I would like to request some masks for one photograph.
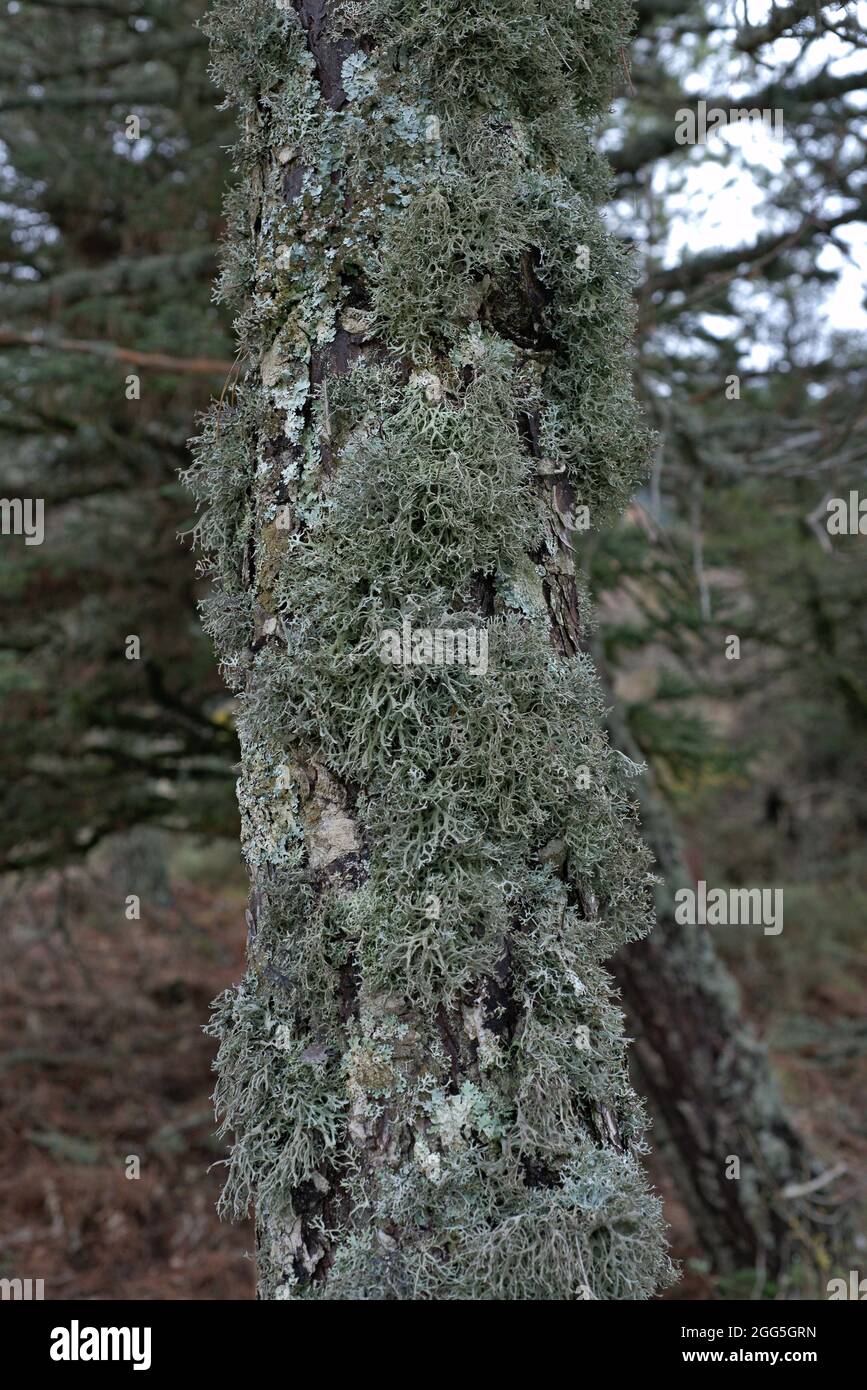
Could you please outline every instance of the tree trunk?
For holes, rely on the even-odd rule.
[[[716,1276],[729,1276],[728,1288],[738,1296],[761,1296],[768,1286],[793,1294],[824,1297],[828,1273],[850,1234],[845,1208],[835,1199],[833,1182],[813,1183],[823,1171],[784,1110],[765,1050],[741,1016],[737,985],[717,955],[707,929],[675,923],[675,889],[693,885],[671,815],[649,771],[640,780],[641,823],[663,881],[657,888],[657,923],[651,938],[617,955],[615,970],[635,1036],[632,1053],[642,1091],[666,1140],[665,1155]],[[623,717],[612,711],[608,726],[615,745],[636,761],[642,758]]]
[[[234,1139],[223,1204],[234,1213],[256,1206],[260,1296],[383,1299],[641,1299],[669,1279],[658,1206],[641,1173],[643,1114],[627,1080],[622,1022],[603,961],[648,930],[653,914],[648,862],[621,773],[604,734],[600,685],[579,646],[585,605],[572,558],[582,524],[618,510],[642,470],[646,451],[629,385],[629,268],[597,212],[608,178],[586,134],[620,66],[625,5],[597,0],[589,11],[554,0],[480,0],[472,12],[428,1],[218,0],[208,22],[217,77],[239,109],[242,133],[222,291],[238,304],[239,374],[206,423],[190,478],[205,508],[199,527],[217,585],[205,615],[240,703],[242,840],[251,880],[247,977],[216,1003],[217,1108]]]

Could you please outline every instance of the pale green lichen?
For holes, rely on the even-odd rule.
[[[204,426],[190,480],[206,510],[198,526],[219,589],[206,614],[228,678],[238,690],[243,838],[255,885],[247,978],[216,1003],[217,1108],[234,1138],[224,1204],[236,1213],[256,1203],[261,1292],[277,1298],[645,1298],[668,1278],[659,1213],[641,1174],[643,1115],[627,1081],[621,1020],[602,962],[650,927],[652,879],[623,770],[602,735],[602,695],[589,660],[551,645],[552,573],[585,599],[554,539],[544,477],[562,477],[596,522],[622,505],[643,468],[645,446],[629,384],[629,264],[596,210],[608,184],[585,123],[605,98],[623,33],[624,5],[606,0],[589,13],[553,0],[479,0],[469,9],[439,0],[383,0],[335,7],[335,34],[363,42],[341,62],[345,103],[326,105],[296,12],[265,0],[217,0],[208,22],[217,77],[239,110],[242,131],[221,295],[236,305],[240,378]],[[489,667],[390,665],[380,659],[381,633],[483,625]],[[322,372],[323,351],[351,332],[358,360],[350,370]],[[588,268],[576,266],[576,244],[588,247]]]

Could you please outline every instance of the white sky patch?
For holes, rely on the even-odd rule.
[[[670,269],[686,258],[753,244],[761,237],[795,230],[810,211],[822,216],[838,215],[847,205],[838,198],[815,207],[818,188],[805,158],[804,203],[786,212],[774,206],[774,191],[792,179],[793,166],[803,152],[784,118],[782,135],[761,120],[739,121],[709,134],[706,144],[680,149],[676,156],[659,161],[652,172],[652,204],[664,210],[661,239],[658,225],[651,246],[657,262]],[[707,99],[708,106],[729,110],[756,105],[746,100],[754,92],[784,75],[786,65],[798,64],[787,80],[803,82],[830,66],[833,75],[861,72],[867,64],[867,53],[828,33],[805,46],[799,38],[783,38],[762,49],[763,66],[730,45],[736,27],[763,24],[774,7],[765,0],[724,1],[709,8],[709,20],[729,27],[705,38],[688,33],[662,48],[664,64],[686,94]],[[824,322],[823,340],[840,331],[867,332],[867,226],[855,221],[834,231],[834,241],[814,242],[817,267],[838,277],[834,283],[806,290]],[[734,301],[767,310],[763,317],[764,339],[755,341],[744,359],[750,367],[761,369],[773,359],[777,333],[771,297],[762,297],[742,271],[738,276],[744,291]],[[621,198],[615,213],[622,231],[640,246],[647,245],[646,208],[640,196],[636,207]],[[835,23],[856,16],[867,25],[867,0],[823,11]],[[738,328],[734,321],[707,314],[702,321],[716,336],[729,336]],[[855,91],[844,98],[859,120],[867,108],[866,94]],[[616,115],[603,143],[609,148],[617,144],[626,123],[617,121]],[[626,115],[628,100],[618,106]]]

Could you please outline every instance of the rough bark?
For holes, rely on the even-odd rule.
[[[251,878],[247,977],[216,1003],[217,1107],[234,1139],[224,1204],[238,1213],[255,1203],[262,1298],[646,1298],[669,1278],[658,1207],[641,1174],[643,1115],[627,1079],[621,1018],[603,962],[651,925],[649,866],[617,759],[604,739],[601,690],[579,646],[584,598],[574,576],[575,507],[587,506],[598,521],[624,502],[646,455],[629,383],[628,267],[596,211],[609,183],[586,132],[619,66],[625,9],[614,0],[585,11],[539,0],[481,0],[474,11],[421,0],[339,5],[328,0],[220,0],[209,19],[216,74],[239,109],[243,134],[223,288],[238,303],[239,379],[206,423],[191,480],[206,509],[199,525],[218,586],[206,617],[240,701],[242,838]],[[446,643],[465,633],[463,659],[439,661],[426,632]],[[387,654],[407,623],[412,653]]]

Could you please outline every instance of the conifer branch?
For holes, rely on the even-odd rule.
[[[203,357],[179,357],[163,353],[148,352],[118,345],[113,343],[51,336],[40,331],[22,332],[0,328],[0,346],[27,346],[58,352],[88,354],[123,363],[183,374],[202,375],[225,374],[232,368],[232,362],[226,359]]]

